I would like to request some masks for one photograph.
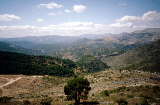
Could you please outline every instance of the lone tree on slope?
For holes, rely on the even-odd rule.
[[[80,99],[87,99],[87,96],[89,92],[91,89],[90,84],[88,80],[81,77],[77,77],[67,82],[67,84],[64,88],[64,91],[67,96],[67,99],[70,100],[74,99],[75,101],[75,105],[79,105],[80,101]]]

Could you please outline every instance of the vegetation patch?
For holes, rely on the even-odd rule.
[[[11,101],[13,97],[3,96],[1,97],[0,98],[0,103],[7,103]]]
[[[74,75],[74,71],[72,71],[76,68],[76,64],[72,61],[67,59],[62,59],[57,57],[41,56],[33,56],[22,54],[16,53],[4,52],[0,52],[0,66],[1,70],[0,73],[3,74],[17,74],[34,75],[47,75],[64,76],[72,76]]]
[[[159,92],[160,94],[160,88],[159,86],[155,86],[147,85],[148,86],[143,86],[127,87],[120,87],[116,89],[110,90],[106,90],[101,92],[102,95],[103,93],[102,97],[108,97],[107,100],[115,102],[119,105],[128,105],[126,104],[133,105],[149,105],[156,102],[156,103],[160,103],[159,99],[160,95]],[[105,93],[109,94],[109,96],[107,95],[105,95]]]
[[[104,70],[110,67],[99,59],[96,58],[96,57],[88,55],[85,56],[83,56],[78,60],[77,65],[81,67],[83,69],[87,71],[85,72],[96,72]]]

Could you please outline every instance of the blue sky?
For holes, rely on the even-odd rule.
[[[160,0],[0,0],[0,37],[14,37],[29,36],[38,35],[36,36],[43,35],[70,35],[91,34],[99,34],[112,33],[129,32],[134,30],[160,26]]]

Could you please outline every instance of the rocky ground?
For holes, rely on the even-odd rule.
[[[92,74],[86,76],[86,78],[88,78],[91,83],[92,90],[91,90],[90,94],[94,93],[98,93],[102,91],[103,90],[108,89],[108,90],[123,86],[129,87],[132,86],[149,85],[159,85],[160,83],[160,75],[157,73],[152,73],[140,71],[131,71],[125,70],[121,71],[117,70],[108,70],[104,71]]]
[[[52,97],[54,101],[54,105],[67,105],[68,103],[65,99],[65,94],[64,96],[63,88],[66,83],[72,77],[68,78],[66,77],[44,76],[35,76],[15,75],[0,75],[0,88],[1,90],[0,95],[3,96],[7,96],[14,97],[14,100],[20,100],[18,101],[27,100],[34,101],[40,99],[44,97]],[[83,76],[89,80],[91,84],[91,89],[88,100],[94,101],[93,100],[97,101],[101,104],[103,105],[107,105],[114,104],[114,102],[111,98],[110,100],[105,98],[105,96],[100,95],[103,91],[108,90],[112,90],[116,89],[120,87],[126,87],[131,88],[129,87],[149,86],[160,86],[160,75],[157,73],[152,73],[140,71],[131,71],[125,70],[121,71],[115,70],[108,70],[104,71],[90,74],[85,74],[81,75]]]

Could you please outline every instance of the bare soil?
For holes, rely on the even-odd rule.
[[[63,90],[64,86],[69,79],[71,79],[71,77],[66,77],[46,76],[34,76],[16,75],[0,75],[0,88],[2,91],[2,96],[9,96],[13,97],[17,100],[32,100],[39,99],[45,97],[53,97],[55,102],[57,101],[57,103],[61,103],[60,105],[65,105],[64,103],[62,104],[62,103],[65,99],[65,96]],[[108,70],[100,72],[91,74],[88,74],[82,75],[90,81],[91,89],[90,93],[89,94],[89,99],[92,99],[92,96],[96,94],[100,94],[102,91],[107,90],[111,90],[115,88],[123,86],[128,87],[135,86],[156,85],[160,86],[160,75],[157,73],[153,73],[138,71],[130,71],[126,70],[122,71],[112,70]],[[105,102],[100,102],[103,103]]]

